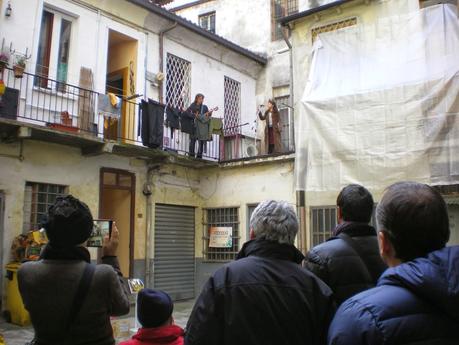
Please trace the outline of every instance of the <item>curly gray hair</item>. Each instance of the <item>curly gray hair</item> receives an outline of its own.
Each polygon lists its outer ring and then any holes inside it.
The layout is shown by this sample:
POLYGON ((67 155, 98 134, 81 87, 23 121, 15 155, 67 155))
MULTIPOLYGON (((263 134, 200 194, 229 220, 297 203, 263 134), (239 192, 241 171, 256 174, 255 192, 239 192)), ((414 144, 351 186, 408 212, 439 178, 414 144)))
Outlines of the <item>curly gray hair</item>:
POLYGON ((254 233, 256 239, 264 239, 274 241, 281 243, 293 244, 299 227, 298 220, 293 207, 284 201, 267 200, 259 204, 252 214, 250 221, 250 227, 254 233))

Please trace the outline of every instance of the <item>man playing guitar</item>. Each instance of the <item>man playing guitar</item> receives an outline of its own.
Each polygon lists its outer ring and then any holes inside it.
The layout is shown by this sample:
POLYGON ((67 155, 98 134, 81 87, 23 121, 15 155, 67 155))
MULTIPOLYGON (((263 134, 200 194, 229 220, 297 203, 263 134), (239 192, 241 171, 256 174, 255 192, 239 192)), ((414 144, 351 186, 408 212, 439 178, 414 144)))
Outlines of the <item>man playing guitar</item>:
POLYGON ((199 146, 197 156, 197 158, 202 158, 203 149, 205 144, 208 139, 209 135, 209 122, 213 112, 214 111, 218 110, 218 107, 209 110, 207 106, 204 103, 203 105, 204 95, 199 93, 195 97, 195 101, 188 107, 187 112, 194 115, 195 135, 190 135, 189 155, 195 157, 195 144, 197 139, 199 142, 199 146))

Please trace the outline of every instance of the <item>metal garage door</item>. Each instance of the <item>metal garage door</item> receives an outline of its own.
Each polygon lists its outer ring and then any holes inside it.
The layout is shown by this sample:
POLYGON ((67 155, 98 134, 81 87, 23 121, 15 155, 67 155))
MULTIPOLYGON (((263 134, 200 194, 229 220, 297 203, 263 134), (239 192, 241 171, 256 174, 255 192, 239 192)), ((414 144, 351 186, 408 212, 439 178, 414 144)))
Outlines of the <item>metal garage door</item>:
POLYGON ((195 209, 192 207, 188 207, 160 204, 156 204, 155 213, 155 251, 154 284, 155 288, 163 290, 170 294, 173 300, 181 300, 194 298, 195 260, 195 209))

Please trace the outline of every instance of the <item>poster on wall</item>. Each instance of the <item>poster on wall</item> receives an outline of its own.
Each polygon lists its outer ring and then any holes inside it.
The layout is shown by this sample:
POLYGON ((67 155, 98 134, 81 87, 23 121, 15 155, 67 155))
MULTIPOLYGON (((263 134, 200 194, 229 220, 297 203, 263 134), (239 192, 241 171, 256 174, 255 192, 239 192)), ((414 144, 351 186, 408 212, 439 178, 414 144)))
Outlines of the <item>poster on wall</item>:
POLYGON ((232 246, 232 227, 210 227, 209 232, 209 247, 216 248, 231 248, 232 246))

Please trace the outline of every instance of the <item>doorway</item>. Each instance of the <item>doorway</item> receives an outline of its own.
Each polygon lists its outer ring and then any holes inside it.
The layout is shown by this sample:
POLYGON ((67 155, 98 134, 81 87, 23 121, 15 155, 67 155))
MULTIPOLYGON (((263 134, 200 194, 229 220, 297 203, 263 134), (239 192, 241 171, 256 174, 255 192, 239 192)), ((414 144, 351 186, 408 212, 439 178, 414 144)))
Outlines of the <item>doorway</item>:
MULTIPOLYGON (((107 74, 106 85, 106 93, 112 93, 120 97, 126 97, 127 91, 128 74, 129 72, 128 68, 124 68, 107 74)), ((123 134, 122 125, 126 116, 126 107, 123 101, 121 108, 121 121, 114 119, 104 119, 104 139, 115 140, 119 138, 123 138, 123 134)))
POLYGON ((121 270, 124 276, 132 276, 133 272, 134 246, 134 224, 135 202, 135 174, 122 170, 107 168, 101 168, 100 173, 100 193, 99 216, 102 219, 110 219, 115 221, 119 232, 119 239, 118 256, 121 270))
MULTIPOLYGON (((138 40, 113 30, 109 30, 108 39, 106 89, 106 93, 112 93, 124 99, 136 94, 136 78, 137 58, 138 40)), ((134 140, 136 135, 135 124, 134 122, 136 114, 135 109, 134 102, 128 102, 124 101, 122 104, 120 121, 116 120, 110 120, 110 123, 104 123, 104 134, 106 138, 111 139, 134 140)))

